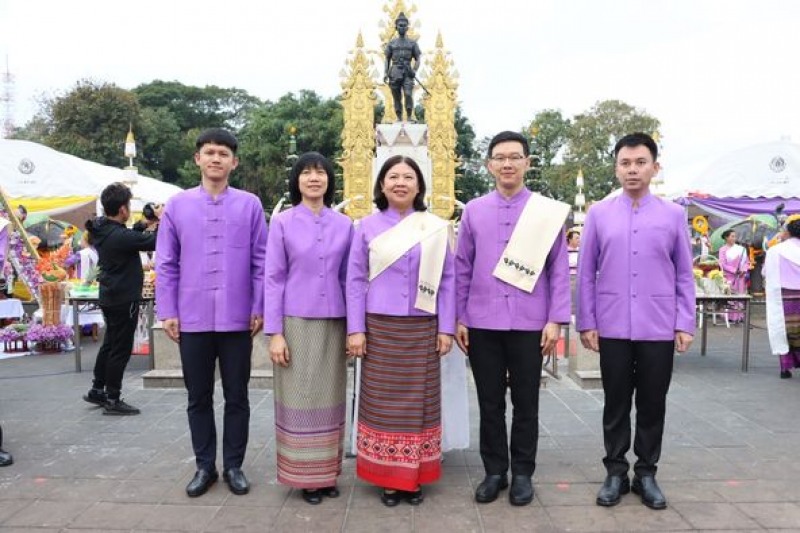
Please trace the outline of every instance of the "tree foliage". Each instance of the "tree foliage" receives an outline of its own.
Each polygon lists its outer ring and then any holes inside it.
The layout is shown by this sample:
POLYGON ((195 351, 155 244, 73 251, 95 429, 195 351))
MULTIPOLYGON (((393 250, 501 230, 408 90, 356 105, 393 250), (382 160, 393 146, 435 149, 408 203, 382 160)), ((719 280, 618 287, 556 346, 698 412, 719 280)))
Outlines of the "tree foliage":
MULTIPOLYGON (((305 90, 285 95, 275 102, 266 102, 252 113, 240 133, 240 167, 237 171, 236 184, 259 195, 264 203, 264 207, 269 211, 288 190, 286 182, 288 176, 287 157, 289 151, 291 128, 295 129, 297 155, 309 151, 316 151, 334 161, 341 153, 341 133, 343 126, 343 110, 337 99, 325 99, 313 91, 305 90)), ((337 183, 337 190, 341 190, 341 183, 337 183)), ((337 194, 337 201, 342 198, 337 194)))
POLYGON ((131 126, 138 129, 141 109, 135 95, 110 83, 80 80, 71 90, 62 96, 43 98, 38 114, 14 137, 40 142, 57 150, 107 165, 119 167, 127 164, 123 151, 126 133, 131 126))
POLYGON ((575 178, 581 169, 584 175, 584 191, 588 200, 600 200, 618 186, 614 174, 614 163, 613 148, 619 138, 627 134, 640 131, 652 134, 658 131, 659 121, 642 110, 617 100, 600 101, 589 110, 570 119, 565 118, 559 110, 545 110, 538 113, 531 122, 528 133, 532 135, 531 148, 535 163, 533 170, 532 188, 556 199, 572 203, 576 193, 575 178))

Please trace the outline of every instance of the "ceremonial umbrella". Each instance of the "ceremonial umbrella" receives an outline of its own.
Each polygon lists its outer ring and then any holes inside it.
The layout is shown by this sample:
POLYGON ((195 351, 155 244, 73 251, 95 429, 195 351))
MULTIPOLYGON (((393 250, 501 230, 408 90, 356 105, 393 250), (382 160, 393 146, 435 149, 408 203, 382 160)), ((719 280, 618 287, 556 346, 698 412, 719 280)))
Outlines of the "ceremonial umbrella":
POLYGON ((26 229, 28 235, 37 237, 41 240, 39 248, 53 249, 59 247, 64 241, 64 231, 72 225, 67 222, 52 219, 48 219, 29 225, 26 229))
POLYGON ((769 240, 775 233, 778 229, 779 225, 775 216, 771 214, 756 214, 743 219, 728 223, 718 228, 711 234, 710 239, 712 249, 717 250, 725 244, 722 234, 730 229, 736 232, 736 240, 740 245, 761 249, 765 240, 769 240))

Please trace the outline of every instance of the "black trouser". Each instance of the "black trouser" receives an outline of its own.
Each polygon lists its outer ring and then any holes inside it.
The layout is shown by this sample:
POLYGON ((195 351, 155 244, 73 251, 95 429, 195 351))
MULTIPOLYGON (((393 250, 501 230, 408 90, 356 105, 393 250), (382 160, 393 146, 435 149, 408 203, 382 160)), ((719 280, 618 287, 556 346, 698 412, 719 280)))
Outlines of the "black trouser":
POLYGON ((633 470, 637 476, 655 475, 660 456, 664 426, 667 394, 671 379, 674 357, 674 341, 634 341, 618 339, 599 338, 600 364, 605 400, 603 415, 603 428, 606 456, 603 461, 609 475, 627 475, 629 464, 625 456, 631 445, 631 426, 630 415, 633 394, 635 390, 636 420, 636 429, 633 452, 638 456, 633 470))
POLYGON ((138 315, 139 307, 138 302, 129 302, 121 304, 108 306, 100 305, 106 325, 106 331, 103 342, 97 356, 94 368, 93 388, 105 389, 110 399, 119 399, 121 390, 123 375, 131 355, 136 327, 138 322, 138 315))
POLYGON ((188 417, 197 468, 210 471, 214 470, 217 451, 217 436, 213 400, 215 369, 215 361, 218 359, 224 399, 223 456, 223 470, 242 466, 248 441, 250 410, 248 391, 251 367, 252 338, 249 331, 235 332, 212 332, 192 333, 180 332, 180 351, 184 381, 188 394, 188 417))
POLYGON ((470 328, 468 354, 477 390, 480 412, 480 453, 487 475, 507 473, 509 466, 509 450, 506 425, 506 399, 507 377, 510 385, 513 410, 510 445, 511 470, 514 475, 533 475, 538 442, 538 427, 539 391, 542 365, 541 342, 542 331, 502 331, 470 328))

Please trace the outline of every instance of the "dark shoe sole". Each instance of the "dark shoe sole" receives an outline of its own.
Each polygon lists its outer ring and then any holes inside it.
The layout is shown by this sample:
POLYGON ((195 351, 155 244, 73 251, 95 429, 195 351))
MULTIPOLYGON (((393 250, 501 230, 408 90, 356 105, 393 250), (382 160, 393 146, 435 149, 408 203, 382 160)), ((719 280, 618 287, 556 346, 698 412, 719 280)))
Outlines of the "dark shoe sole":
POLYGON ((244 488, 237 488, 232 486, 227 478, 228 477, 224 477, 224 480, 228 487, 231 492, 236 495, 245 495, 249 493, 249 486, 248 486, 244 488))
POLYGON ((309 491, 304 489, 301 493, 303 500, 308 503, 312 505, 319 505, 322 501, 322 494, 319 490, 309 491))
POLYGON ((509 503, 513 506, 525 506, 529 504, 533 501, 533 496, 529 499, 522 500, 516 499, 509 498, 509 503))
POLYGON ((105 400, 98 400, 90 398, 88 395, 83 395, 83 400, 91 404, 101 407, 105 405, 105 400))
POLYGON ((602 500, 599 496, 596 500, 596 504, 599 506, 608 507, 612 507, 618 505, 621 501, 623 496, 631 492, 630 484, 626 485, 628 486, 623 486, 620 491, 620 497, 615 500, 602 500))
POLYGON ((482 504, 489 503, 496 501, 499 496, 500 492, 508 488, 508 481, 500 484, 499 489, 496 495, 492 498, 481 498, 476 493, 475 497, 475 501, 482 504))
POLYGON ((655 510, 663 510, 667 508, 666 502, 662 504, 656 504, 652 502, 647 501, 642 494, 640 490, 636 487, 631 486, 631 492, 632 492, 640 497, 642 505, 643 504, 649 508, 655 510))
POLYGON ((119 411, 106 409, 105 411, 104 409, 103 415, 114 416, 132 416, 139 415, 141 411, 131 412, 121 412, 119 411))
POLYGON ((389 494, 383 492, 380 499, 383 504, 388 507, 394 507, 400 504, 403 498, 403 494, 399 491, 389 494))
POLYGON ((218 475, 213 477, 210 481, 205 487, 198 491, 194 491, 190 492, 188 489, 186 492, 189 497, 193 498, 201 496, 207 492, 218 480, 218 475))
POLYGON ((337 498, 340 496, 340 492, 336 486, 326 487, 319 489, 320 495, 330 498, 337 498))
POLYGON ((413 506, 420 505, 424 500, 424 496, 421 489, 413 492, 405 492, 405 499, 407 503, 413 506))

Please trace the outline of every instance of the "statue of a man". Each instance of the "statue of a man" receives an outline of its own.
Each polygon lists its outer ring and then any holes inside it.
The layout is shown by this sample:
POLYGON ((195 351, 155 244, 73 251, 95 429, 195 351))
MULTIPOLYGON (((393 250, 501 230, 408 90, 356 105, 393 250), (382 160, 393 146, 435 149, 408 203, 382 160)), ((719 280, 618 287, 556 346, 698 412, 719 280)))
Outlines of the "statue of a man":
POLYGON ((385 55, 386 61, 384 82, 390 86, 395 111, 398 121, 402 121, 403 117, 402 112, 404 102, 406 115, 407 120, 411 121, 413 110, 413 98, 412 94, 416 72, 419 66, 421 54, 417 42, 406 37, 409 25, 409 21, 404 14, 400 13, 395 21, 395 27, 399 36, 391 40, 386 46, 385 55))

